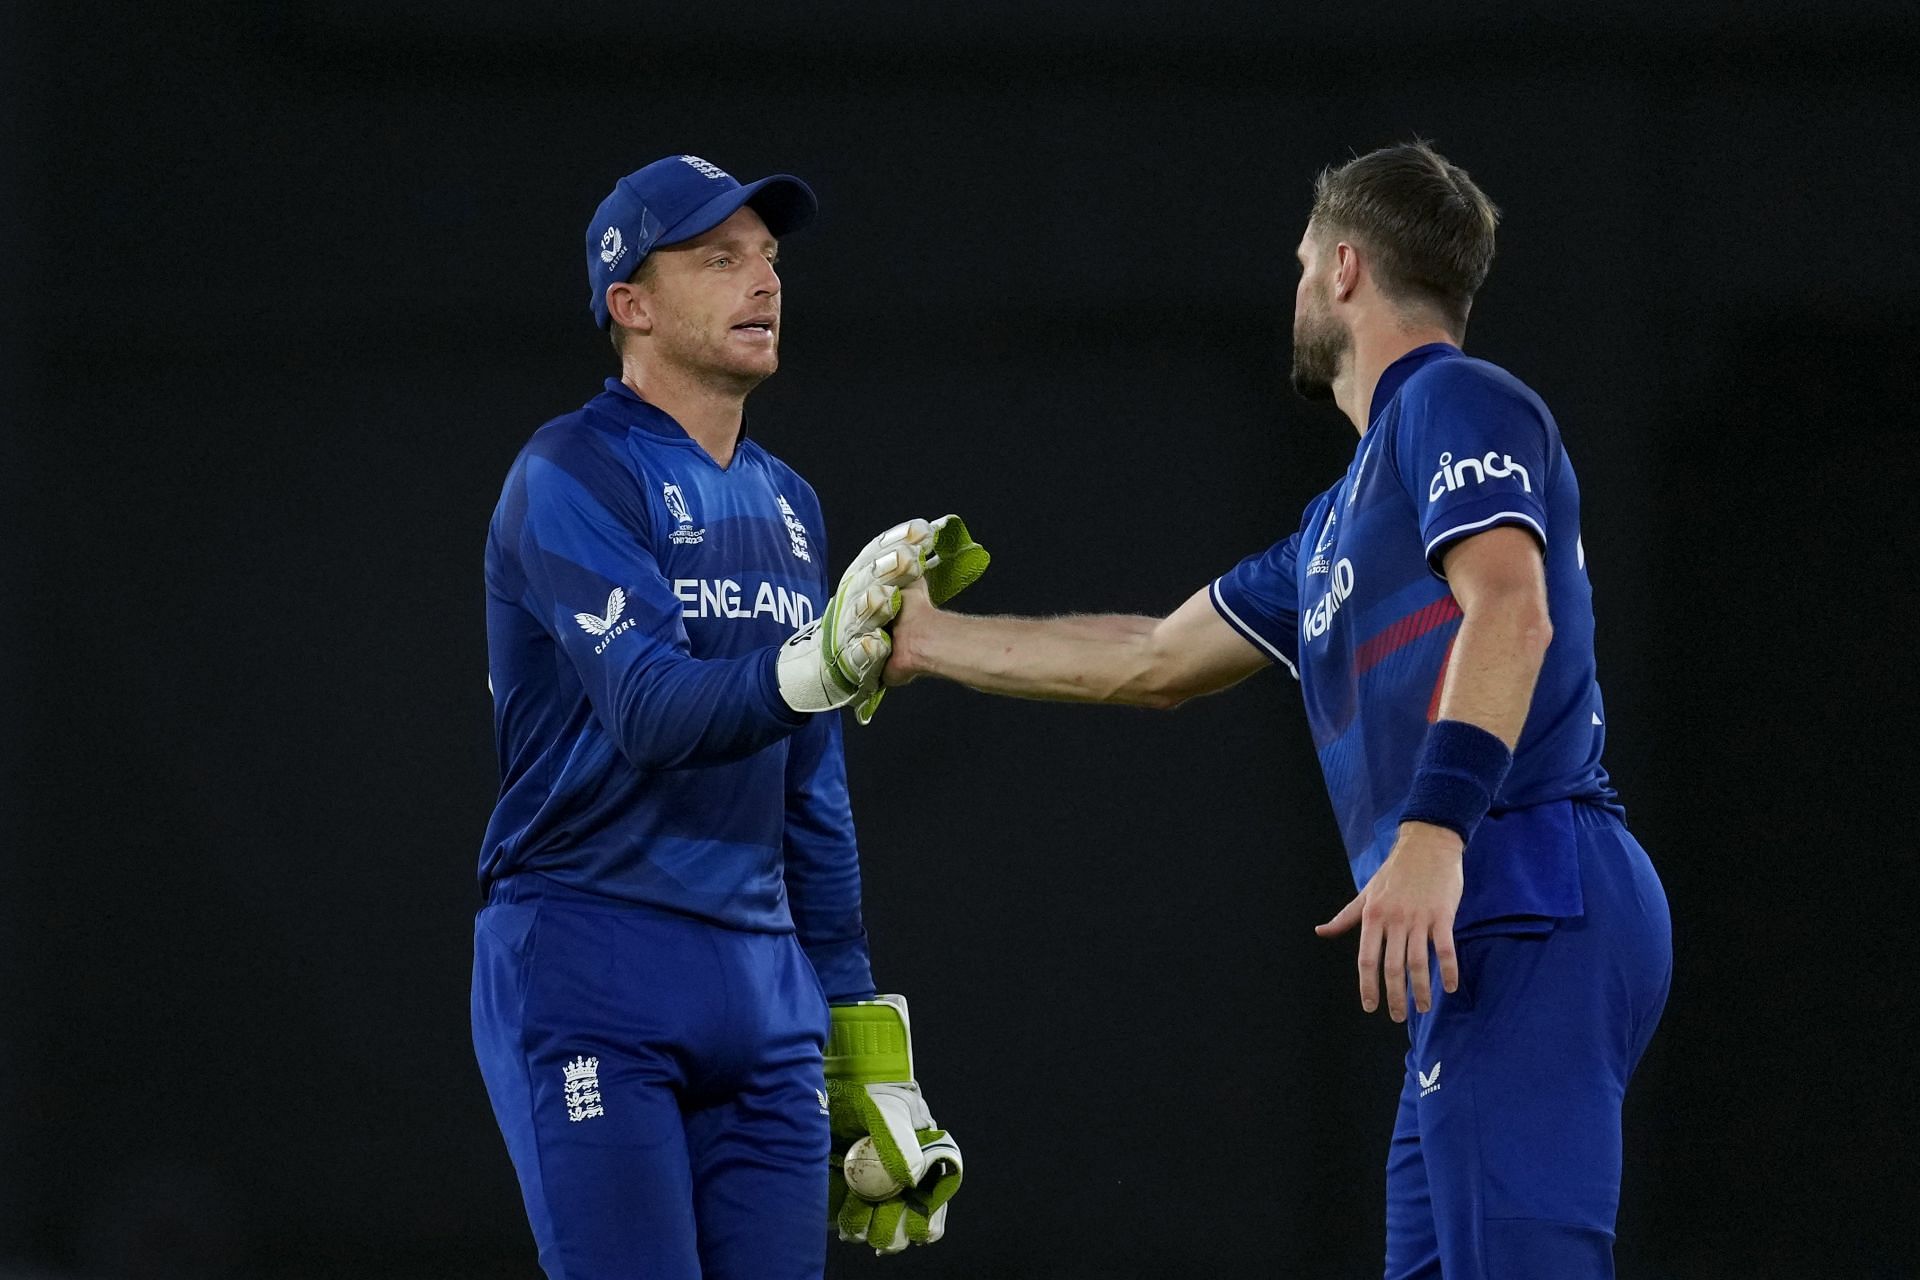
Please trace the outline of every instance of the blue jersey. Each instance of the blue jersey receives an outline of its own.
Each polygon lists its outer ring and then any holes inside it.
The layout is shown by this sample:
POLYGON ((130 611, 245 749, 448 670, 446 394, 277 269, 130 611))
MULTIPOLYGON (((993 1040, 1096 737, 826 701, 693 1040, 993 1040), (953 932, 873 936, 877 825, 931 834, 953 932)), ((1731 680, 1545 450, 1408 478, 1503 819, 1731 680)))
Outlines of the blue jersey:
POLYGON ((1605 720, 1595 673, 1591 595, 1580 538, 1578 485, 1553 418, 1537 395, 1507 372, 1443 343, 1410 351, 1384 372, 1373 396, 1369 426, 1342 481, 1309 503, 1299 531, 1217 579, 1209 595, 1224 619, 1299 679, 1315 745, 1338 818, 1356 887, 1365 886, 1391 850, 1420 749, 1433 719, 1462 613, 1440 573, 1441 555, 1456 540, 1503 524, 1524 527, 1542 543, 1553 635, 1509 775, 1467 849, 1459 927, 1510 916, 1578 916, 1581 898, 1572 804, 1581 801, 1618 807, 1601 762, 1605 720))
POLYGON ((873 992, 860 911, 858 859, 846 785, 839 716, 794 713, 779 695, 774 668, 778 646, 826 604, 824 524, 814 490, 791 469, 746 438, 724 470, 666 414, 611 378, 603 395, 538 430, 512 466, 490 526, 485 559, 490 675, 502 785, 479 858, 480 885, 532 871, 579 891, 656 906, 738 929, 798 932, 830 999, 857 997, 873 992))

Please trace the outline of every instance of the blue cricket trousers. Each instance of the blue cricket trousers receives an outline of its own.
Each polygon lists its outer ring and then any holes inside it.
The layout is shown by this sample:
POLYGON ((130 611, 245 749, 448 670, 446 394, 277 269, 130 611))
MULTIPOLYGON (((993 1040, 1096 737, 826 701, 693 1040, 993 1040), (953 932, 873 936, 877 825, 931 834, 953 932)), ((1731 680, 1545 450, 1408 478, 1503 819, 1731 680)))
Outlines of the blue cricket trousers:
POLYGON ((1431 1012, 1409 1014, 1411 1049, 1387 1163, 1387 1280, 1595 1280, 1613 1277, 1612 1247, 1622 1169, 1621 1109, 1628 1081, 1651 1037, 1666 1002, 1672 967, 1670 920, 1663 888, 1646 854, 1619 818, 1596 806, 1574 805, 1584 912, 1578 919, 1514 921, 1473 930, 1456 944, 1461 986, 1450 995, 1435 987, 1431 1012))
POLYGON ((822 1058, 829 1016, 816 975, 792 934, 741 931, 572 890, 534 873, 498 882, 476 920, 471 1013, 475 1048, 489 1096, 519 1179, 543 1269, 550 1280, 818 1280, 826 1260, 828 1134, 822 1058))

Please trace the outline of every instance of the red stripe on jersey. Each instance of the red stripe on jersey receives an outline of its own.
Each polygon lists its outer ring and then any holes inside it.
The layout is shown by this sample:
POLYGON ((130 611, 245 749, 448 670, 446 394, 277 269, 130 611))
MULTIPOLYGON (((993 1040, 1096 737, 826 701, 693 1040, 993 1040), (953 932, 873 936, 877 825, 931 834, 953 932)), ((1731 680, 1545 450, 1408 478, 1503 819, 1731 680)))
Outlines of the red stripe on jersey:
POLYGON ((1449 593, 1396 621, 1360 645, 1355 656, 1355 677, 1364 674, 1394 652, 1428 633, 1461 617, 1463 613, 1453 595, 1449 593))

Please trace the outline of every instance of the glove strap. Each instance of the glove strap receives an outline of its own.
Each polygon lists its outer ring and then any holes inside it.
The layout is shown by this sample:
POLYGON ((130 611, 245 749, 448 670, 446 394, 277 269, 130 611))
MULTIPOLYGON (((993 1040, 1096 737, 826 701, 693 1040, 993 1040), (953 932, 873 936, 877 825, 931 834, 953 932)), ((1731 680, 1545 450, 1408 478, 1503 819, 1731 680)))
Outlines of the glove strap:
POLYGON ((831 1007, 829 1035, 824 1065, 826 1078, 856 1083, 912 1082, 913 1078, 910 1028, 905 997, 897 995, 880 995, 869 1001, 831 1007))

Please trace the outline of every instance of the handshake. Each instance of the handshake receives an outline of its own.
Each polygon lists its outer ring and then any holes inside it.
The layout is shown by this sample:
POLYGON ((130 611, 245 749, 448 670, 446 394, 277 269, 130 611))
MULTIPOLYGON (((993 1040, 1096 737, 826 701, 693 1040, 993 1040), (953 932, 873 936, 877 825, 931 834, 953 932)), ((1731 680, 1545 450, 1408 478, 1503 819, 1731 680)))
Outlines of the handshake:
POLYGON ((779 651, 776 669, 780 693, 789 707, 806 713, 832 710, 860 700, 855 713, 861 724, 869 723, 885 692, 880 681, 893 648, 889 628, 900 611, 901 589, 924 578, 932 602, 940 605, 979 578, 991 560, 986 550, 973 540, 961 518, 951 514, 932 521, 912 519, 874 538, 851 562, 821 617, 792 634, 779 651))

